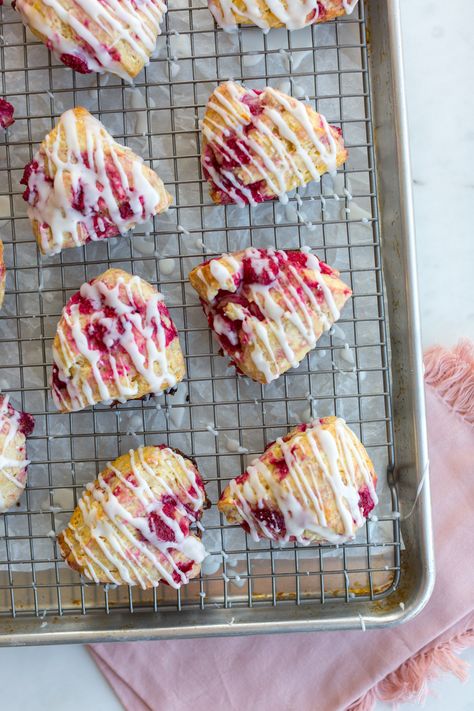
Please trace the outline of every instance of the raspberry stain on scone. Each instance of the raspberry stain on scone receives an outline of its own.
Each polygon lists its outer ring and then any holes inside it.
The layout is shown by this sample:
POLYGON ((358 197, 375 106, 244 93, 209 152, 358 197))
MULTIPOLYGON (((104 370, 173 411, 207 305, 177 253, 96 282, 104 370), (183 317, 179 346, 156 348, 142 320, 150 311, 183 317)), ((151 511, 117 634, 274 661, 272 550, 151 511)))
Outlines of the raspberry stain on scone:
POLYGON ((199 521, 207 504, 205 489, 198 470, 191 460, 165 445, 142 447, 118 458, 107 466, 94 482, 88 485, 66 528, 58 537, 61 554, 69 566, 95 583, 101 583, 137 585, 144 589, 156 587, 161 581, 177 589, 199 574, 206 552, 200 538, 192 532, 191 526, 199 521))
POLYGON ((253 205, 269 200, 279 199, 283 203, 288 202, 288 192, 311 181, 319 181, 321 175, 327 172, 334 173, 347 157, 341 130, 328 124, 327 120, 310 106, 271 87, 261 90, 245 88, 231 80, 218 86, 210 97, 202 123, 202 146, 201 163, 204 177, 209 182, 211 199, 217 204, 253 205))
POLYGON ((185 367, 177 331, 161 294, 146 281, 119 269, 110 269, 84 285, 71 297, 63 310, 53 344, 52 393, 55 405, 62 412, 76 411, 100 402, 111 404, 144 397, 149 394, 156 394, 174 387, 184 377, 185 367))
POLYGON ((20 412, 14 409, 10 403, 8 396, 0 395, 0 513, 3 513, 13 506, 19 499, 24 490, 27 478, 27 469, 29 462, 26 458, 26 439, 32 432, 35 424, 32 416, 25 412, 20 412))
POLYGON ((101 123, 84 108, 76 108, 65 112, 55 127, 44 139, 34 158, 25 168, 21 183, 26 186, 23 197, 28 204, 28 213, 40 251, 46 255, 54 255, 65 249, 123 234, 138 224, 142 224, 168 208, 172 200, 158 175, 143 163, 143 159, 127 148, 117 143, 101 123))
POLYGON ((343 420, 337 417, 327 417, 306 425, 300 425, 270 445, 259 459, 254 460, 244 473, 231 481, 220 498, 218 507, 230 524, 239 524, 257 541, 263 538, 281 542, 295 541, 304 545, 314 542, 344 543, 352 539, 378 502, 376 491, 377 476, 366 449, 343 420))
POLYGON ((82 3, 71 0, 15 0, 14 7, 21 16, 23 22, 63 64, 80 73, 111 72, 128 81, 134 78, 149 61, 154 50, 161 23, 168 6, 161 0, 88 0, 82 3))
POLYGON ((340 311, 351 294, 350 288, 340 280, 339 273, 307 251, 247 248, 247 249, 209 260, 191 271, 188 278, 199 296, 209 323, 225 355, 229 357, 239 372, 261 383, 269 383, 292 367, 297 367, 306 354, 315 347, 317 340, 340 317, 340 311))
POLYGON ((239 25, 255 25, 266 31, 272 28, 284 27, 289 30, 297 30, 318 23, 323 23, 353 12, 359 0, 208 0, 210 10, 219 26, 228 32, 236 31, 239 25))

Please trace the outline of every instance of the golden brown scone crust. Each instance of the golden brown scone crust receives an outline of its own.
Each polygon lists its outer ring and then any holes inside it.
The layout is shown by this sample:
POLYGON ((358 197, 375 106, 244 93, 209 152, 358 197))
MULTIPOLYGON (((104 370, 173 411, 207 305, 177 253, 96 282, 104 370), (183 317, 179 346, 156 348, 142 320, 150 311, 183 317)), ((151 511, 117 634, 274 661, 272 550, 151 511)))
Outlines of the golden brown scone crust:
MULTIPOLYGON (((248 16, 248 5, 251 4, 254 13, 258 14, 259 18, 258 25, 263 28, 273 28, 284 27, 285 23, 280 20, 271 10, 267 0, 232 0, 232 4, 236 9, 231 9, 230 16, 234 24, 250 25, 255 24, 252 18, 248 16)), ((305 19, 301 18, 301 27, 327 22, 346 14, 346 9, 343 0, 322 0, 314 5, 319 6, 319 11, 314 8, 307 14, 305 19)), ((228 29, 225 20, 220 19, 227 16, 224 7, 228 4, 219 0, 209 0, 209 7, 217 22, 225 27, 223 29, 228 29)), ((285 10, 287 10, 288 4, 287 0, 282 0, 282 4, 285 10)))
POLYGON ((325 541, 337 543, 351 539, 377 502, 375 491, 377 477, 371 460, 363 445, 341 418, 327 417, 308 425, 300 425, 269 446, 261 457, 253 462, 241 476, 231 481, 224 491, 218 503, 219 510, 231 524, 241 524, 255 539, 268 538, 275 540, 296 540, 302 543, 325 541), (334 461, 334 451, 338 457, 334 461))
POLYGON ((348 155, 340 129, 327 124, 325 118, 310 106, 271 87, 256 92, 232 81, 219 84, 209 99, 202 124, 202 153, 201 160, 204 177, 209 181, 211 199, 217 204, 235 203, 240 205, 277 198, 284 199, 285 193, 317 179, 329 170, 334 171, 345 162, 348 155), (329 152, 323 157, 321 150, 329 152))
POLYGON ((58 542, 62 556, 69 566, 93 582, 138 585, 144 589, 157 586, 161 579, 176 589, 200 573, 200 564, 205 554, 202 544, 197 536, 190 532, 190 525, 199 520, 206 503, 205 490, 197 468, 191 461, 175 451, 165 446, 147 446, 129 452, 110 463, 94 482, 87 487, 65 530, 58 535, 58 542))
MULTIPOLYGON (((102 19, 101 23, 96 19, 104 8, 98 0, 95 16, 88 15, 79 5, 71 0, 58 0, 59 13, 55 7, 55 3, 46 3, 41 0, 16 0, 15 10, 20 14, 25 25, 65 64, 82 73, 111 71, 125 79, 133 79, 148 62, 153 49, 145 44, 143 32, 133 37, 133 42, 139 45, 134 47, 120 31, 102 19), (82 25, 87 22, 86 30, 105 51, 101 60, 91 45, 87 48, 84 40, 74 28, 69 17, 82 25), (62 59, 67 54, 72 60, 62 59)), ((139 3, 134 5, 133 12, 140 24, 155 40, 160 31, 159 26, 167 6, 159 0, 154 0, 149 3, 139 3), (141 6, 148 6, 145 13, 141 6)))
POLYGON ((54 128, 44 139, 32 162, 26 166, 22 183, 27 186, 23 197, 29 204, 28 212, 40 251, 47 255, 55 254, 64 249, 79 246, 91 240, 114 236, 133 227, 144 219, 134 219, 116 227, 107 205, 97 209, 93 216, 105 224, 104 232, 98 236, 91 235, 87 220, 80 219, 80 213, 74 213, 74 219, 78 219, 77 227, 60 222, 62 230, 54 230, 47 220, 54 219, 53 207, 57 210, 69 210, 79 189, 73 183, 73 179, 77 180, 77 167, 93 149, 95 160, 103 161, 114 168, 119 164, 127 179, 130 190, 123 191, 115 185, 115 176, 111 178, 111 190, 115 197, 111 204, 125 214, 129 196, 135 190, 145 187, 148 193, 153 195, 153 203, 146 215, 146 219, 167 210, 173 199, 166 190, 160 177, 151 169, 131 150, 114 141, 103 125, 84 108, 78 107, 64 113, 54 128), (57 187, 52 185, 58 172, 58 166, 62 166, 61 195, 57 194, 57 187), (50 203, 46 212, 43 202, 39 201, 38 194, 47 190, 55 195, 48 195, 50 203), (141 186, 137 184, 137 170, 139 171, 141 186))
POLYGON ((63 311, 53 345, 53 365, 52 386, 54 403, 61 412, 75 411, 96 403, 139 399, 151 393, 155 394, 175 386, 185 375, 185 366, 177 332, 161 295, 154 287, 144 280, 119 269, 111 269, 82 287, 69 301, 63 311), (123 317, 117 318, 117 309, 123 310, 123 317))
POLYGON ((0 395, 0 513, 4 513, 18 501, 24 490, 27 478, 26 437, 33 431, 34 421, 30 414, 16 411, 9 402, 9 396, 0 395))
POLYGON ((193 269, 189 275, 190 282, 199 295, 210 325, 223 349, 240 371, 257 382, 268 383, 299 363, 314 346, 321 334, 337 320, 326 297, 339 312, 351 294, 351 290, 339 277, 339 273, 318 260, 314 255, 292 250, 256 250, 251 248, 213 259, 193 269), (263 288, 261 284, 248 283, 248 274, 243 263, 251 264, 255 253, 257 268, 262 254, 277 255, 281 263, 275 280, 263 288), (219 291, 238 294, 238 303, 220 301, 219 291), (229 335, 235 346, 238 338, 238 348, 229 347, 229 335), (301 321, 295 321, 295 313, 299 314, 301 321), (248 304, 243 312, 242 301, 248 304), (284 261, 279 255, 287 255, 284 261), (296 266, 291 267, 293 258, 296 266), (227 325, 223 326, 222 316, 227 325), (226 339, 218 338, 223 334, 226 339), (319 285, 322 281, 324 290, 319 285), (302 331, 301 322, 305 325, 302 331))
POLYGON ((0 309, 3 304, 4 296, 5 292, 6 274, 6 268, 4 260, 4 252, 3 243, 0 238, 0 309))

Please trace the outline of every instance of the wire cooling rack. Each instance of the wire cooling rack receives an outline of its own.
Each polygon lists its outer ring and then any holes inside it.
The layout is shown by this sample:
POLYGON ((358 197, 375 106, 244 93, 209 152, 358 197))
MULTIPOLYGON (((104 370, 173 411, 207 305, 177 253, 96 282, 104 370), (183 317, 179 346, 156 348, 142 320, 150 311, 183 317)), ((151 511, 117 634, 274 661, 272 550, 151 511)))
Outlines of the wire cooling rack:
POLYGON ((393 463, 389 366, 380 249, 364 4, 360 2, 351 17, 292 33, 246 28, 231 36, 217 29, 203 0, 171 2, 155 57, 131 87, 111 76, 79 75, 61 65, 23 27, 13 9, 2 7, 1 94, 14 103, 16 123, 0 137, 0 227, 8 270, 6 299, 0 315, 0 386, 14 404, 34 414, 37 428, 29 442, 29 484, 19 506, 2 516, 0 546, 0 618, 36 616, 42 627, 51 615, 113 613, 117 610, 201 610, 203 623, 214 608, 278 606, 284 620, 290 605, 340 600, 342 617, 353 600, 376 600, 397 588, 400 568, 400 539, 396 489, 389 480, 393 463), (195 457, 214 505, 227 480, 244 470, 246 462, 262 452, 265 444, 308 417, 341 414, 364 442, 379 472, 380 506, 353 543, 342 545, 285 546, 252 542, 240 528, 226 525, 214 506, 204 515, 204 541, 209 551, 202 576, 177 593, 165 586, 149 591, 87 584, 61 562, 54 535, 65 525, 85 484, 93 479, 107 461, 140 444, 168 443, 195 457), (289 248, 311 246, 319 257, 338 268, 355 293, 337 325, 299 366, 267 387, 237 377, 219 354, 187 277, 191 268, 209 256, 250 245, 289 248), (51 346, 61 308, 81 284, 111 266, 127 269, 158 285, 180 330, 188 376, 175 395, 65 415, 56 413, 48 388, 51 346), (82 105, 95 114, 116 137, 152 163, 176 201, 170 211, 128 237, 91 244, 48 259, 40 257, 29 225, 19 183, 23 168, 64 109, 82 105), (288 206, 273 203, 245 209, 212 206, 199 167, 199 123, 208 97, 218 82, 230 78, 256 88, 268 84, 308 100, 333 123, 342 127, 350 157, 334 182, 329 177, 292 195, 288 206))

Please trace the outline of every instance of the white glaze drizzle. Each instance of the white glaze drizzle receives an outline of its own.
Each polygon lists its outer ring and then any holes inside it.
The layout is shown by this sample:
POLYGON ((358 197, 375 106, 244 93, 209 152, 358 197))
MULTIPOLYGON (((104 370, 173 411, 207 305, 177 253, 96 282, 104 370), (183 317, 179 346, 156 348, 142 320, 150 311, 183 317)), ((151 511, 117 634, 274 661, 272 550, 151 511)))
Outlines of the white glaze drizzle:
POLYGON ((51 9, 60 21, 71 28, 77 37, 92 49, 93 55, 80 46, 77 40, 64 36, 52 22, 46 22, 44 15, 31 0, 17 0, 16 8, 28 26, 46 38, 51 49, 58 57, 65 54, 77 57, 86 63, 90 71, 100 72, 109 71, 126 80, 132 79, 120 62, 120 56, 116 49, 118 43, 126 42, 130 49, 144 64, 148 64, 150 56, 154 50, 162 19, 167 10, 167 4, 161 0, 99 0, 75 0, 74 10, 63 6, 61 0, 42 0, 42 4, 51 9), (100 38, 96 28, 91 22, 109 37, 110 44, 106 45, 100 38))
POLYGON ((78 504, 91 539, 98 548, 105 561, 101 561, 90 545, 87 545, 71 522, 63 533, 63 537, 79 567, 86 564, 85 575, 96 583, 105 581, 115 584, 139 585, 143 588, 157 586, 161 578, 175 589, 188 582, 188 576, 178 569, 177 552, 194 563, 200 564, 207 554, 201 541, 191 533, 185 535, 181 529, 178 522, 165 514, 161 500, 162 495, 172 496, 176 503, 176 508, 180 515, 189 518, 192 523, 197 521, 206 501, 196 478, 196 471, 189 461, 169 448, 161 449, 163 460, 156 465, 166 469, 162 475, 145 460, 144 448, 129 451, 131 468, 135 482, 130 482, 110 461, 106 468, 115 475, 114 487, 117 483, 126 488, 136 499, 141 513, 135 515, 114 496, 113 489, 104 478, 104 473, 99 474, 97 482, 86 486, 89 494, 82 497, 78 504), (175 541, 163 541, 150 529, 149 520, 150 513, 159 518, 163 524, 173 531, 175 541), (146 478, 159 483, 160 488, 159 500, 146 478), (179 582, 174 581, 173 572, 179 576, 179 582), (188 492, 189 487, 194 487, 195 495, 188 492), (113 574, 114 568, 119 572, 119 578, 113 574))
POLYGON ((359 0, 342 0, 343 4, 345 10, 348 15, 352 14, 353 11, 357 4, 359 0))
POLYGON ((247 469, 248 477, 241 485, 232 480, 229 485, 229 493, 239 514, 249 527, 253 540, 259 540, 262 536, 287 542, 292 538, 304 545, 315 539, 338 543, 350 540, 365 520, 359 506, 359 490, 363 484, 367 486, 374 505, 378 503, 371 471, 362 456, 355 436, 340 417, 335 420, 335 436, 319 422, 314 423, 303 432, 296 432, 286 443, 279 437, 275 444, 280 446, 288 471, 285 477, 280 481, 277 473, 260 459, 255 460, 247 469), (280 536, 252 513, 254 508, 275 510, 283 516, 286 533, 280 536), (329 488, 331 492, 343 530, 342 534, 336 532, 326 519, 324 512, 324 498, 329 488), (309 444, 313 457, 311 462, 303 451, 303 440, 309 444), (322 476, 323 486, 321 490, 318 480, 322 476))
MULTIPOLYGON (((229 80, 215 91, 208 104, 208 109, 217 113, 222 120, 220 124, 211 119, 207 112, 202 123, 202 132, 209 146, 217 145, 223 153, 239 163, 236 153, 219 134, 226 136, 235 133, 239 150, 249 158, 249 164, 240 166, 238 170, 248 177, 249 184, 264 180, 269 190, 284 204, 288 203, 285 175, 295 176, 300 186, 306 183, 301 167, 307 170, 315 181, 320 181, 320 175, 309 152, 295 133, 288 125, 281 112, 288 112, 304 133, 306 142, 316 149, 329 172, 336 172, 338 148, 330 127, 323 115, 319 115, 327 144, 316 134, 305 104, 270 87, 263 90, 276 102, 278 109, 262 103, 262 115, 254 115, 242 100, 243 96, 254 93, 252 89, 247 89, 229 80), (252 132, 245 131, 249 124, 268 138, 272 150, 263 147, 252 132), (293 151, 289 153, 286 141, 291 143, 293 151), (224 93, 226 89, 233 100, 228 100, 224 93), (249 166, 254 167, 254 172, 249 171, 249 166), (236 111, 236 101, 240 114, 236 111), (298 156, 300 165, 296 160, 298 156)), ((219 173, 203 153, 202 163, 211 180, 239 206, 247 204, 238 193, 243 194, 249 204, 255 204, 251 191, 236 177, 235 170, 221 167, 219 173), (222 181, 221 176, 231 183, 230 188, 222 181)))
MULTIPOLYGON (((285 357, 294 368, 298 365, 298 360, 289 343, 287 329, 289 322, 295 327, 309 350, 314 348, 320 335, 319 327, 326 332, 340 316, 333 294, 321 271, 319 259, 314 255, 306 252, 306 269, 311 271, 311 278, 320 286, 329 315, 323 309, 314 291, 306 282, 299 269, 291 264, 285 252, 269 249, 265 251, 269 258, 274 258, 277 253, 284 259, 285 269, 279 268, 276 280, 267 285, 257 284, 246 284, 250 297, 259 307, 266 320, 262 322, 238 304, 231 303, 226 315, 233 320, 243 320, 242 329, 249 337, 249 341, 252 345, 251 355, 255 365, 264 376, 267 383, 277 378, 280 371, 281 349, 285 357), (268 335, 273 335, 278 345, 275 349, 268 335), (298 288, 304 293, 305 299, 301 298, 298 288), (277 300, 277 296, 283 301, 283 305, 277 300), (319 316, 319 321, 315 321, 315 314, 319 316)), ((223 255, 222 257, 210 261, 209 266, 212 276, 218 283, 218 288, 208 284, 205 279, 203 269, 198 271, 201 281, 205 283, 207 292, 206 297, 210 303, 206 307, 214 316, 213 327, 216 333, 227 336, 233 345, 237 344, 236 336, 219 314, 214 315, 212 302, 219 289, 237 291, 231 276, 240 266, 233 255, 223 255)), ((264 269, 268 262, 267 258, 262 258, 258 249, 249 248, 239 255, 239 259, 250 258, 254 270, 264 269)), ((232 358, 238 361, 238 354, 233 354, 232 358)))
MULTIPOLYGON (((3 513, 19 497, 25 486, 26 480, 26 468, 30 462, 20 457, 13 458, 6 454, 8 450, 14 442, 19 431, 20 415, 17 411, 8 407, 9 401, 9 396, 1 396, 0 411, 0 433, 2 440, 2 444, 0 452, 0 513, 3 513), (2 491, 2 478, 18 489, 18 497, 9 496, 5 497, 2 491)), ((19 446, 15 447, 18 451, 19 446)))
POLYGON ((107 353, 89 347, 87 336, 84 332, 79 305, 73 304, 65 307, 57 332, 61 347, 60 352, 53 346, 53 360, 58 369, 58 377, 66 386, 70 402, 66 402, 60 390, 53 385, 53 398, 58 408, 65 407, 69 410, 79 410, 97 402, 97 397, 77 366, 77 352, 90 364, 93 377, 98 387, 101 400, 109 404, 114 399, 124 402, 137 394, 139 385, 132 381, 138 372, 146 380, 152 393, 158 394, 165 388, 173 387, 178 381, 170 368, 166 346, 166 334, 161 319, 168 318, 160 313, 158 306, 164 297, 157 291, 146 297, 142 286, 147 283, 137 276, 129 277, 125 274, 116 279, 114 286, 110 286, 100 277, 90 283, 82 284, 80 295, 92 303, 94 312, 87 321, 88 326, 96 324, 105 329, 104 343, 108 349, 107 353), (102 374, 104 358, 113 372, 113 385, 115 392, 111 391, 102 374), (145 317, 135 311, 134 291, 146 307, 145 317), (145 341, 145 353, 140 352, 134 331, 145 341), (127 373, 118 374, 122 363, 133 366, 127 373), (117 315, 113 318, 105 315, 103 310, 109 306, 117 315), (69 372, 72 366, 76 366, 72 378, 69 372), (124 333, 118 330, 119 323, 124 333), (68 338, 72 338, 73 349, 68 338))
POLYGON ((233 279, 233 274, 239 271, 240 267, 239 261, 234 258, 232 254, 224 254, 218 259, 212 259, 209 263, 209 268, 212 276, 217 283, 217 288, 206 280, 201 269, 196 272, 205 287, 206 293, 206 299, 209 301, 213 299, 219 290, 233 290, 235 287, 233 279))
MULTIPOLYGON (((235 17, 244 17, 246 22, 258 26, 267 33, 271 26, 261 10, 257 0, 244 0, 244 8, 240 7, 232 0, 210 0, 209 7, 218 25, 222 27, 225 31, 232 32, 239 28, 235 17)), ((270 0, 265 0, 266 6, 282 25, 289 30, 298 30, 318 21, 320 9, 318 0, 270 0)), ((326 5, 338 5, 343 8, 346 14, 351 14, 358 0, 338 0, 334 3, 330 0, 326 5)))
POLYGON ((166 206, 159 191, 146 177, 142 158, 129 152, 128 160, 133 157, 131 181, 122 165, 120 156, 127 149, 116 142, 99 121, 89 114, 77 118, 73 109, 65 112, 61 117, 54 142, 44 141, 34 160, 38 163, 38 169, 30 174, 27 185, 30 191, 29 218, 38 221, 42 251, 49 255, 59 253, 64 245, 79 246, 87 241, 87 237, 94 241, 104 237, 97 233, 94 218, 104 213, 117 227, 117 233, 125 233, 137 223, 144 222, 166 206), (111 170, 115 172, 115 178, 119 180, 125 196, 119 203, 116 198, 110 174, 111 170), (87 146, 82 152, 78 129, 80 123, 85 127, 87 146), (73 204, 73 197, 81 192, 83 196, 84 209, 77 209, 73 204), (130 209, 122 218, 120 206, 129 203, 130 209), (54 182, 48 181, 45 176, 45 166, 54 182), (62 157, 63 145, 67 145, 67 155, 62 157), (102 207, 98 205, 100 199, 102 207))

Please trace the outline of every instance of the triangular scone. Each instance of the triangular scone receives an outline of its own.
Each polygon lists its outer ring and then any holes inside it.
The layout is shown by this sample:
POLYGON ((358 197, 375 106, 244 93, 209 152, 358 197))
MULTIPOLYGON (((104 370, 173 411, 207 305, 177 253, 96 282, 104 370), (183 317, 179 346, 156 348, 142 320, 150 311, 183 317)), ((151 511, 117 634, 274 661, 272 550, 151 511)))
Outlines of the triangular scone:
POLYGON ((253 461, 244 473, 230 482, 219 500, 218 507, 231 524, 241 524, 254 540, 264 538, 283 542, 294 541, 304 544, 316 541, 339 543, 352 539, 378 501, 375 489, 377 477, 368 454, 362 444, 341 418, 327 417, 307 425, 300 425, 270 445, 261 457, 253 461))
POLYGON ((26 438, 32 433, 34 426, 34 418, 26 412, 19 412, 12 407, 8 396, 0 395, 0 513, 3 513, 14 505, 19 499, 25 487, 27 476, 27 467, 29 463, 26 457, 26 438))
POLYGON ((142 447, 111 462, 92 484, 88 485, 65 530, 59 534, 58 541, 62 556, 69 566, 95 583, 139 585, 143 589, 155 587, 162 581, 177 589, 199 574, 200 565, 206 554, 203 544, 190 530, 190 526, 199 520, 207 503, 203 482, 196 467, 190 460, 168 447, 162 445, 142 447))
POLYGON ((218 204, 235 204, 242 206, 279 198, 283 202, 288 202, 287 192, 319 178, 324 172, 334 172, 348 157, 340 129, 329 125, 324 117, 308 105, 268 86, 264 90, 248 89, 230 80, 218 86, 209 99, 202 124, 202 146, 201 163, 204 176, 209 182, 211 199, 218 204))
POLYGON ((3 243, 0 238, 0 308, 3 304, 4 296, 5 292, 6 274, 6 269, 4 261, 4 252, 3 243))
POLYGON ((15 119, 13 118, 15 110, 14 106, 6 100, 0 97, 0 127, 5 130, 14 123, 15 123, 15 119))
POLYGON ((53 130, 46 136, 34 158, 25 168, 21 183, 26 186, 23 197, 29 204, 28 213, 41 253, 52 256, 66 248, 80 246, 88 242, 116 236, 166 210, 172 201, 161 180, 133 151, 117 143, 101 123, 84 108, 75 108, 65 112, 53 130))
POLYGON ((81 73, 100 72, 111 72, 126 80, 132 80, 149 61, 155 47, 163 16, 168 8, 163 0, 73 0, 15 0, 14 6, 25 24, 54 54, 64 64, 81 73))
POLYGON ((315 347, 317 340, 339 317, 341 309, 351 294, 350 288, 339 279, 339 273, 308 252, 250 248, 209 260, 194 269, 189 275, 190 282, 199 295, 210 326, 225 354, 230 357, 238 371, 261 383, 268 383, 292 367, 296 367, 306 354, 315 347))
POLYGON ((185 376, 184 362, 177 331, 161 295, 152 285, 137 276, 133 276, 119 269, 111 269, 82 286, 80 291, 70 298, 63 310, 53 345, 52 394, 56 407, 63 412, 77 411, 100 402, 110 403, 138 399, 148 394, 157 394, 176 385, 185 376))
POLYGON ((235 31, 240 24, 249 24, 258 26, 265 31, 271 28, 284 27, 289 30, 296 30, 313 24, 327 22, 345 14, 351 14, 357 4, 358 0, 208 0, 209 8, 217 23, 226 31, 235 31))

